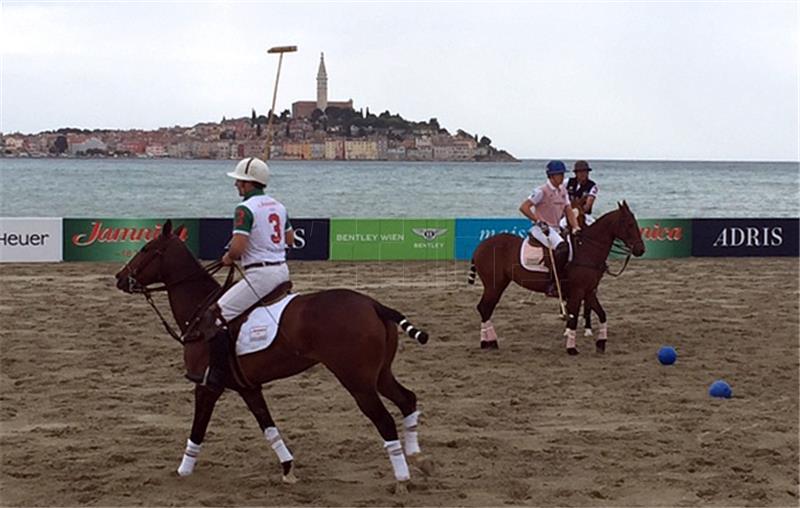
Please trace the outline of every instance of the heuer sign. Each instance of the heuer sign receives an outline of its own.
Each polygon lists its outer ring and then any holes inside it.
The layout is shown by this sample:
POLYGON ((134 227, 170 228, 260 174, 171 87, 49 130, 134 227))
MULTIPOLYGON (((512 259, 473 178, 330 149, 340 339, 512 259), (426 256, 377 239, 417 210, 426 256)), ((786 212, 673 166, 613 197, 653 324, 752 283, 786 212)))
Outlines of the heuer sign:
POLYGON ((0 262, 57 262, 62 260, 62 220, 58 218, 0 218, 0 262))
POLYGON ((800 219, 776 218, 778 219, 695 219, 693 223, 692 256, 729 257, 769 256, 798 256, 800 239, 798 232, 800 225, 800 219))

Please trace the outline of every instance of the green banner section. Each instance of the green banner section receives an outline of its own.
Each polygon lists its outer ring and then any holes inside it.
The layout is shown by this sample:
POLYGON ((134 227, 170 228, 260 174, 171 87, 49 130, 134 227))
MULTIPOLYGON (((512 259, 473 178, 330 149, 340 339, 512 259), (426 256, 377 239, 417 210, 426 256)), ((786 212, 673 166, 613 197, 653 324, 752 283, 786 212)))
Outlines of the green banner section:
MULTIPOLYGON (((660 259, 691 256, 692 248, 692 219, 637 219, 646 250, 642 259, 660 259)), ((612 254, 610 259, 618 259, 625 256, 612 254)))
POLYGON ((330 236, 331 260, 450 260, 454 258, 455 219, 330 219, 330 236))
MULTIPOLYGON (((126 262, 146 243, 160 234, 162 225, 166 219, 113 219, 107 218, 73 219, 65 218, 63 222, 63 261, 113 261, 126 262)), ((199 249, 199 219, 172 219, 173 230, 181 225, 186 226, 180 235, 192 252, 196 255, 199 249)))

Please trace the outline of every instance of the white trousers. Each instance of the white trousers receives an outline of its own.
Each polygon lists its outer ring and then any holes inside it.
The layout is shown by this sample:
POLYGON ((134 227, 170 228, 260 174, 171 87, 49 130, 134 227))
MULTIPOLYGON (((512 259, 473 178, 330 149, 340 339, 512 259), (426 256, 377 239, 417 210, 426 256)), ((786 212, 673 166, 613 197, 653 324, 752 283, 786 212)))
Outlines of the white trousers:
POLYGON ((533 225, 529 231, 535 239, 542 243, 545 247, 549 247, 555 250, 558 245, 563 242, 563 238, 558 233, 558 227, 551 226, 549 229, 549 234, 546 236, 538 225, 533 225))
POLYGON ((240 280, 229 289, 217 302, 221 310, 222 316, 227 322, 237 317, 274 289, 281 283, 289 280, 289 267, 285 263, 280 265, 257 267, 246 270, 245 275, 246 279, 240 280))

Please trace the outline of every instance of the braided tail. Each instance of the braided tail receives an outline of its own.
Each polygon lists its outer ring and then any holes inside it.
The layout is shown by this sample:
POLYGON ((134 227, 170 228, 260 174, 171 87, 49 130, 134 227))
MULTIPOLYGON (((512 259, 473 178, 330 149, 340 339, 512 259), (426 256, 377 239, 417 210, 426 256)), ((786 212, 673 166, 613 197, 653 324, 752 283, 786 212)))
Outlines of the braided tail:
POLYGON ((425 344, 429 339, 429 335, 424 331, 413 326, 414 325, 399 312, 391 308, 385 306, 375 301, 376 305, 376 311, 381 319, 385 321, 391 321, 399 325, 404 332, 421 344, 425 344))
POLYGON ((473 260, 471 263, 470 270, 468 275, 467 282, 468 284, 473 285, 475 284, 476 274, 476 268, 473 260))

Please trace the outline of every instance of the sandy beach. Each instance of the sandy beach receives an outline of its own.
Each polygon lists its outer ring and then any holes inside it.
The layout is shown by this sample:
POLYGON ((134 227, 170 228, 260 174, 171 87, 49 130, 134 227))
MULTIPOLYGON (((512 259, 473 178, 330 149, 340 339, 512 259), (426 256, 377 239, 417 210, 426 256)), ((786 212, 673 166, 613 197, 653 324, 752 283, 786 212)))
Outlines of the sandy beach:
POLYGON ((513 287, 507 291, 493 318, 501 340, 498 352, 478 349, 480 288, 466 285, 467 263, 400 263, 295 262, 289 265, 299 293, 342 286, 362 291, 401 311, 432 336, 425 347, 405 339, 393 368, 399 380, 417 393, 421 410, 420 443, 431 468, 412 467, 411 491, 401 498, 393 494, 393 475, 378 433, 333 376, 321 366, 264 388, 267 403, 296 459, 297 485, 281 484, 279 464, 240 397, 227 392, 218 404, 194 475, 183 479, 175 474, 190 427, 193 409, 192 385, 185 380, 180 346, 169 338, 142 297, 117 291, 112 277, 120 266, 100 263, 0 264, 0 451, 2 455, 0 502, 7 506, 173 506, 177 505, 428 506, 798 506, 798 259, 708 259, 633 260, 621 278, 604 278, 599 295, 609 315, 609 351, 601 356, 579 332, 579 357, 566 356, 556 301, 513 287), (709 398, 708 385, 720 378, 729 382, 735 395, 729 400, 709 398), (678 350, 677 364, 666 367, 655 359, 660 346, 669 344, 678 350))

